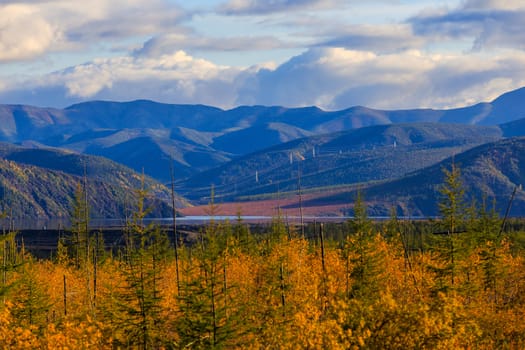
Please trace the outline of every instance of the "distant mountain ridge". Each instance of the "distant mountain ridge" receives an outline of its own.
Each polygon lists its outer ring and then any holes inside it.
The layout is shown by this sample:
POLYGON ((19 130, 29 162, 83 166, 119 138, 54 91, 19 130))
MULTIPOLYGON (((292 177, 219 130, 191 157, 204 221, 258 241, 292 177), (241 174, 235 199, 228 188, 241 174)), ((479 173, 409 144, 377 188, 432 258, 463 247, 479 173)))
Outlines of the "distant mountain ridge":
MULTIPOLYGON (((17 142, 30 139, 41 140, 51 137, 40 133, 44 131, 56 135, 61 134, 68 135, 95 129, 173 129, 181 127, 206 132, 218 132, 223 133, 270 123, 280 123, 289 125, 315 133, 336 131, 372 125, 420 122, 437 122, 484 125, 492 125, 501 124, 525 117, 525 88, 521 88, 502 95, 490 103, 486 102, 466 107, 446 110, 424 109, 400 110, 377 110, 359 106, 337 111, 324 111, 316 107, 295 108, 254 106, 243 106, 228 110, 202 105, 183 105, 159 103, 146 100, 139 100, 128 102, 94 101, 76 104, 64 109, 44 108, 19 105, 0 105, 0 136, 4 141, 17 142)), ((238 154, 244 154, 241 149, 238 154)))
POLYGON ((163 181, 169 180, 169 167, 172 160, 175 164, 175 176, 179 179, 190 177, 201 171, 221 165, 237 157, 298 138, 370 126, 422 122, 492 125, 515 121, 525 116, 525 87, 502 95, 491 102, 484 102, 468 107, 446 110, 422 109, 385 111, 358 106, 338 111, 324 111, 316 107, 290 108, 275 106, 242 106, 229 110, 201 105, 184 105, 166 104, 143 100, 127 102, 95 101, 76 104, 64 109, 42 108, 18 105, 0 105, 0 141, 67 148, 84 153, 101 155, 122 163, 138 171, 142 171, 163 181))

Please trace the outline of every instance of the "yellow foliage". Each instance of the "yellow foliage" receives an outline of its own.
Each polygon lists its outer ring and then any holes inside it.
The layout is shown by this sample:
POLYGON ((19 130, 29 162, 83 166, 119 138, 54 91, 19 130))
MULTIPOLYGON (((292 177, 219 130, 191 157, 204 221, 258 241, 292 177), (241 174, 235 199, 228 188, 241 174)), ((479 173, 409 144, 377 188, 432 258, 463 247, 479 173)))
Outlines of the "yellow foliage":
POLYGON ((11 305, 10 303, 6 303, 0 313, 0 348, 5 349, 34 349, 40 347, 40 339, 34 332, 35 328, 22 328, 14 325, 10 309, 11 305))
POLYGON ((42 344, 43 348, 52 349, 108 349, 112 348, 111 343, 111 339, 104 337, 102 330, 103 327, 101 323, 92 321, 88 315, 85 321, 78 323, 74 323, 70 321, 65 322, 61 327, 57 327, 53 324, 49 325, 44 335, 42 344))
MULTIPOLYGON (((214 327, 222 330, 224 347, 250 349, 377 349, 514 349, 525 348, 525 326, 522 320, 525 310, 525 258, 506 241, 497 246, 488 241, 457 261, 455 282, 451 289, 437 292, 434 288, 438 276, 435 268, 445 267, 442 261, 432 251, 411 251, 407 254, 397 240, 388 241, 379 235, 374 235, 358 250, 343 250, 358 243, 355 237, 349 237, 345 246, 326 244, 323 257, 319 245, 301 238, 290 238, 283 235, 270 242, 263 240, 251 249, 240 249, 233 239, 214 262, 215 281, 211 289, 209 276, 210 270, 204 270, 196 257, 188 253, 180 254, 178 274, 174 259, 165 257, 157 263, 163 264, 158 281, 158 296, 163 327, 159 336, 166 347, 177 347, 185 335, 179 326, 184 315, 183 307, 195 307, 203 316, 195 315, 194 323, 203 327, 202 340, 211 337, 208 330, 214 327), (360 263, 359 259, 382 265, 368 271, 367 280, 379 287, 374 293, 350 295, 346 292, 355 282, 348 273, 360 263), (177 288, 191 282, 197 283, 200 295, 195 303, 212 298, 220 312, 212 324, 209 305, 183 304, 177 288), (494 284, 486 285, 486 251, 493 252, 494 284)), ((119 258, 109 258, 97 267, 96 301, 94 293, 93 270, 86 278, 86 271, 50 261, 36 261, 33 266, 37 283, 49 298, 49 309, 45 324, 23 324, 14 318, 16 298, 9 292, 4 295, 5 303, 0 310, 0 348, 19 349, 102 349, 124 346, 125 336, 118 309, 126 306, 127 300, 118 300, 119 292, 128 287, 119 258)), ((20 268, 8 274, 8 283, 15 285, 22 274, 20 268)))

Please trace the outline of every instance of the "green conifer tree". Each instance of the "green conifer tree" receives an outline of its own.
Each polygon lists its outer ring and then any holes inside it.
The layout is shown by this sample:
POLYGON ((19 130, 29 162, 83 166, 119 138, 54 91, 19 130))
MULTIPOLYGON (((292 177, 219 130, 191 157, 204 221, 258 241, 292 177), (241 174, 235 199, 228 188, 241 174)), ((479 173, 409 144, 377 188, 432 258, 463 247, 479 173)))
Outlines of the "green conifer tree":
POLYGON ((201 234, 200 248, 192 250, 192 263, 188 265, 179 297, 181 313, 176 326, 181 339, 180 347, 203 348, 227 348, 236 345, 239 332, 241 314, 239 305, 235 305, 231 302, 230 293, 231 289, 236 287, 229 282, 229 255, 238 250, 237 241, 234 237, 230 223, 220 224, 212 220, 201 234))
POLYGON ((349 276, 352 282, 351 287, 348 291, 350 297, 357 298, 366 297, 372 299, 378 296, 381 289, 381 277, 383 268, 382 264, 383 258, 381 251, 377 249, 377 234, 373 232, 373 226, 371 221, 368 217, 366 207, 363 200, 362 194, 358 192, 354 208, 354 218, 349 222, 352 232, 347 238, 345 248, 351 268, 349 272, 349 276))
POLYGON ((42 330, 47 327, 47 320, 48 312, 50 308, 49 297, 44 291, 39 282, 34 267, 33 259, 29 258, 24 266, 20 276, 14 288, 12 301, 14 301, 13 307, 11 311, 16 321, 20 326, 29 328, 35 326, 42 330))
POLYGON ((119 313, 118 326, 126 336, 125 340, 116 346, 127 346, 148 349, 163 347, 163 339, 162 335, 164 321, 161 315, 161 306, 162 296, 159 285, 161 276, 161 271, 165 266, 166 259, 171 251, 167 235, 155 223, 145 224, 145 218, 149 211, 145 206, 145 202, 148 192, 144 187, 144 177, 141 187, 137 192, 137 207, 126 227, 126 244, 124 258, 121 271, 126 282, 125 287, 117 294, 119 313))
POLYGON ((76 189, 73 200, 71 214, 71 256, 77 268, 86 268, 86 266, 89 262, 90 250, 91 250, 89 232, 89 206, 87 200, 87 195, 86 190, 80 182, 79 182, 76 189))
POLYGON ((455 287, 458 271, 459 260, 463 257, 468 255, 465 244, 468 240, 468 235, 466 235, 466 221, 468 210, 465 201, 465 192, 463 184, 461 180, 461 173, 459 167, 452 163, 451 170, 443 168, 444 178, 444 182, 440 189, 441 198, 438 204, 441 216, 442 230, 434 235, 433 247, 439 258, 439 263, 432 267, 436 275, 436 282, 435 291, 445 291, 455 287))

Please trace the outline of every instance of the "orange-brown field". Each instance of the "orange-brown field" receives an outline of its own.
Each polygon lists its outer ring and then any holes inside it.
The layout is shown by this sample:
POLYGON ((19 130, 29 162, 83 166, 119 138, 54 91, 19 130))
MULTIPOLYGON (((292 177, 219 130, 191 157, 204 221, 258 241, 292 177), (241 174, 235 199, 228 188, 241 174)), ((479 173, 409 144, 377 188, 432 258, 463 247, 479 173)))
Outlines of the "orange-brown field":
MULTIPOLYGON (((232 216, 240 214, 244 215, 263 216, 273 216, 277 214, 280 207, 281 209, 281 214, 285 216, 300 216, 299 196, 285 198, 253 201, 216 203, 217 207, 214 215, 227 215, 232 216)), ((347 203, 324 203, 320 199, 327 194, 310 194, 302 196, 303 208, 303 215, 308 216, 342 216, 351 203, 351 200, 347 203)), ((178 210, 181 214, 186 216, 203 215, 210 215, 210 205, 199 205, 178 210)))

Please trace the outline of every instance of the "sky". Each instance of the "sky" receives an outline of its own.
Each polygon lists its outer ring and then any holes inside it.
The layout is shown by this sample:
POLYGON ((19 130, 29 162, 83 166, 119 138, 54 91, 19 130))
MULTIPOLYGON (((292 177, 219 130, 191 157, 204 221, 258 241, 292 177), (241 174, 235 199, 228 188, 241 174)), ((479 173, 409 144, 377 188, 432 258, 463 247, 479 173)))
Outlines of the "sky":
POLYGON ((166 103, 210 105, 228 109, 241 105, 278 105, 287 107, 316 106, 326 110, 338 110, 358 105, 381 109, 430 108, 454 108, 492 100, 505 92, 525 86, 525 0, 169 0, 1 0, 0 5, 0 104, 19 104, 63 108, 75 103, 92 100, 127 101, 145 99, 166 103))

